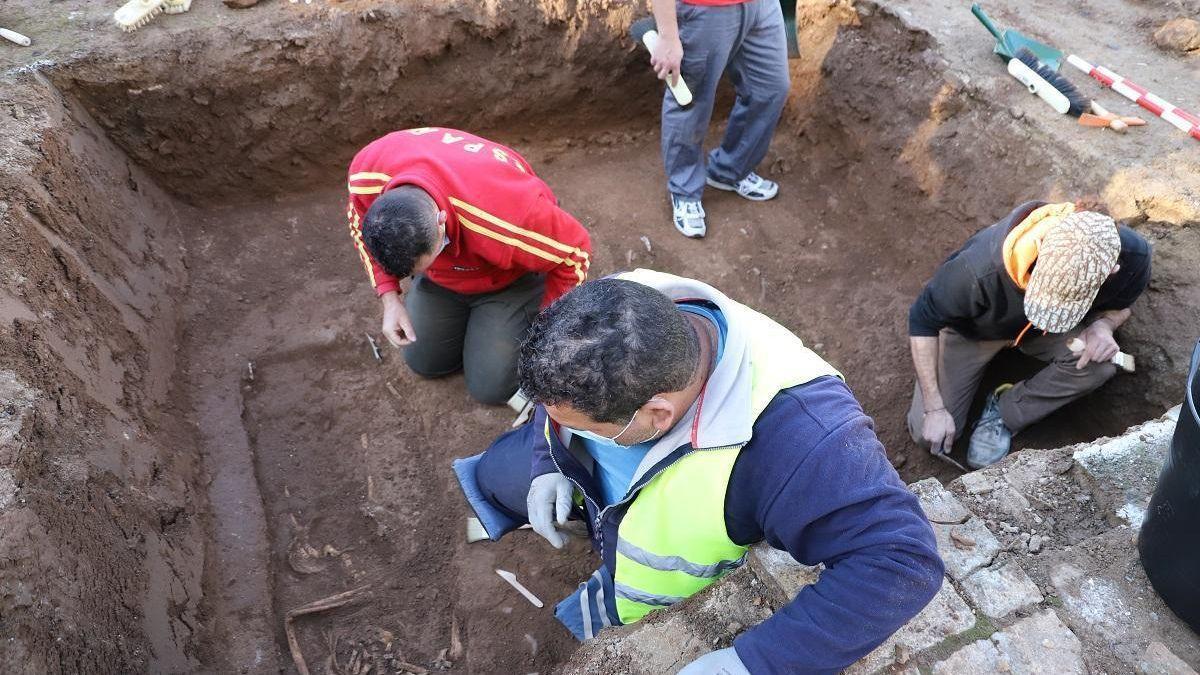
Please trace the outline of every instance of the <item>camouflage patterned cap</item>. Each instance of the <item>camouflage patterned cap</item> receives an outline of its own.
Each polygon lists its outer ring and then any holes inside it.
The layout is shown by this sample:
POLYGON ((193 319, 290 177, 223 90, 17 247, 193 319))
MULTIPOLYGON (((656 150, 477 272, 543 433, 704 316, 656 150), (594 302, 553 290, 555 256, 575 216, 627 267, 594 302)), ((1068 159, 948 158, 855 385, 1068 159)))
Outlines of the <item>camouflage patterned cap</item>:
POLYGON ((1037 258, 1024 299, 1024 307, 1027 318, 1036 328, 1052 333, 1065 333, 1076 327, 1088 312, 1101 286, 1116 266, 1121 247, 1118 231, 1112 218, 1096 212, 1082 211, 1071 214, 1050 229, 1042 239, 1037 258))

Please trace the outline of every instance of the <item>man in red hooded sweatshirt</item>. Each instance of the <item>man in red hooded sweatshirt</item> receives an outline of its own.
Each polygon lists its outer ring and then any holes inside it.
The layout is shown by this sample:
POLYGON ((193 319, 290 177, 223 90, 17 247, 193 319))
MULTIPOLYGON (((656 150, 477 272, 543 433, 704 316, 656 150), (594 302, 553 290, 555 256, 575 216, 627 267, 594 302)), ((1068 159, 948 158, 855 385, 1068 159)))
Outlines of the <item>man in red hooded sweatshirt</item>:
POLYGON ((420 128, 393 132, 372 142, 356 155, 349 168, 349 225, 356 249, 383 304, 382 334, 396 347, 405 347, 404 358, 412 370, 423 377, 440 377, 463 369, 469 393, 479 402, 502 404, 517 390, 516 360, 519 345, 535 313, 586 279, 590 263, 590 238, 580 223, 559 207, 551 189, 535 174, 527 161, 512 149, 466 132, 445 128, 420 128), (407 293, 401 288, 400 279, 412 277, 407 293))

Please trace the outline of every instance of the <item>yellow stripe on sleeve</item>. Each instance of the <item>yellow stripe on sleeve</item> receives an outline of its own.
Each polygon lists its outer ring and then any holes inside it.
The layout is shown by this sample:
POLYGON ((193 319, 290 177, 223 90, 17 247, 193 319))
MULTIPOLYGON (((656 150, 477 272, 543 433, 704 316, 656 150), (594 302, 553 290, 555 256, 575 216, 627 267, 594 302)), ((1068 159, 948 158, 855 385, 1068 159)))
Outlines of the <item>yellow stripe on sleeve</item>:
POLYGON ((384 186, 361 187, 350 185, 348 185, 348 190, 350 194, 378 194, 382 192, 384 186))
POLYGON ((347 214, 349 218, 349 226, 354 244, 355 248, 366 271, 373 288, 377 285, 374 269, 362 238, 360 220, 356 212, 351 208, 347 214))
POLYGON ((586 265, 590 265, 588 253, 579 248, 562 243, 540 233, 521 228, 505 221, 481 209, 451 196, 450 201, 452 205, 492 224, 512 232, 516 233, 565 253, 575 255, 586 265))
POLYGON ((586 273, 579 263, 569 258, 559 257, 514 238, 508 237, 469 220, 459 213, 458 220, 467 229, 500 242, 517 248, 535 256, 557 264, 564 264, 573 268, 581 284, 586 278, 586 273))
POLYGON ((362 180, 378 180, 383 182, 387 182, 391 180, 391 176, 383 173, 371 172, 362 172, 350 175, 349 180, 351 182, 362 180))

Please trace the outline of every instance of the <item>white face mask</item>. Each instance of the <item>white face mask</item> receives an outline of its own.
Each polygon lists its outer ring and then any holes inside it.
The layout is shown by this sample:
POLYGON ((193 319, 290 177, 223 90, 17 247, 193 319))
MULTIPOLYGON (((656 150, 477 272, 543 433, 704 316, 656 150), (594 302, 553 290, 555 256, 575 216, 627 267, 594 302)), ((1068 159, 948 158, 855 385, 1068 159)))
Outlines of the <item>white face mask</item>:
POLYGON ((638 409, 631 417, 628 423, 617 433, 610 437, 604 436, 593 432, 566 427, 574 434, 587 439, 604 446, 626 448, 651 441, 658 437, 660 430, 656 429, 650 438, 628 445, 617 442, 616 439, 623 435, 631 427, 641 409, 638 409))

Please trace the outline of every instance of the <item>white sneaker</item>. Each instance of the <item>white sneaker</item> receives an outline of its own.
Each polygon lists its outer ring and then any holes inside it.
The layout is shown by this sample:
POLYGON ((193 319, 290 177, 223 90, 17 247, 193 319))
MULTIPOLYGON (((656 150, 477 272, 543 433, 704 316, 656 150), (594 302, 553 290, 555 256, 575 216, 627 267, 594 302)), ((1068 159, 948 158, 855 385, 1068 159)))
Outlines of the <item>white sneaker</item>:
POLYGON ((746 199, 753 201, 765 201, 774 198, 778 193, 779 185, 752 172, 735 184, 729 184, 718 181, 710 177, 706 177, 707 184, 714 188, 726 191, 732 191, 746 199))
POLYGON ((673 221, 676 228, 683 235, 690 238, 703 238, 706 234, 705 214, 700 200, 690 200, 672 195, 673 215, 673 221))

